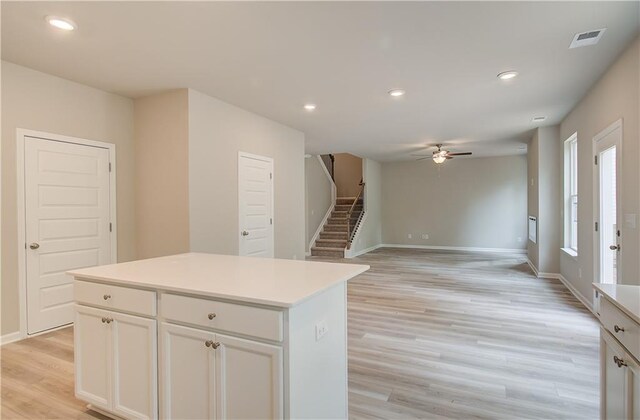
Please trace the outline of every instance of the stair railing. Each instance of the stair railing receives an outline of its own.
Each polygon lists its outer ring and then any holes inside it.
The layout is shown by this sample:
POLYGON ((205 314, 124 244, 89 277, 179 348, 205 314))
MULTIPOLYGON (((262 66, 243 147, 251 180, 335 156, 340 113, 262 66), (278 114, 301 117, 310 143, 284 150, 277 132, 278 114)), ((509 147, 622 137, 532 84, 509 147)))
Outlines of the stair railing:
POLYGON ((362 198, 364 193, 365 183, 361 180, 359 184, 360 188, 359 192, 355 198, 353 203, 347 213, 347 224, 348 230, 347 249, 350 249, 354 234, 357 227, 361 219, 364 212, 364 207, 361 212, 359 217, 352 226, 351 221, 351 217, 358 202, 362 198))

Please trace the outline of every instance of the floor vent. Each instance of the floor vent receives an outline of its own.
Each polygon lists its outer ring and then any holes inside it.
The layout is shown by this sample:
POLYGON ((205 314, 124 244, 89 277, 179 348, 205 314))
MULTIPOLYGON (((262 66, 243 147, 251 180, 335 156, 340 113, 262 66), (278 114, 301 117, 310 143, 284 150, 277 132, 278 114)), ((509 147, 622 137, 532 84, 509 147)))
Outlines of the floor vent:
POLYGON ((606 29, 607 28, 602 29, 594 30, 581 33, 577 33, 574 37, 569 47, 570 49, 587 46, 594 45, 598 43, 602 37, 606 29))

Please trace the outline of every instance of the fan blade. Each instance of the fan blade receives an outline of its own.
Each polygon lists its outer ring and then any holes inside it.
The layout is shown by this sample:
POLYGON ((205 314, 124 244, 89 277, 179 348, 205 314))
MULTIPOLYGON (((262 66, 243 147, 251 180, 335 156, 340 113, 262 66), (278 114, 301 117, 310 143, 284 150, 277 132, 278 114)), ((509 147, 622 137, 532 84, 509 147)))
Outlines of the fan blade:
POLYGON ((453 159, 453 157, 448 155, 444 157, 447 159, 453 159))
POLYGON ((463 152, 459 153, 447 153, 447 156, 459 156, 472 155, 472 152, 463 152))
POLYGON ((428 156, 424 157, 421 158, 415 160, 417 161, 421 161, 422 160, 429 159, 433 158, 431 156, 428 156))

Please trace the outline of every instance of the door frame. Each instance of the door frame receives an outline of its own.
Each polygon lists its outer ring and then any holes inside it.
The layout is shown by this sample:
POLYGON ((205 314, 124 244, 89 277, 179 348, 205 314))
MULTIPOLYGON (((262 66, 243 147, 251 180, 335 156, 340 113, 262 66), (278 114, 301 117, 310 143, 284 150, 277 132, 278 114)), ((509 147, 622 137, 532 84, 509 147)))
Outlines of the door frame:
POLYGON ((25 213, 26 209, 25 200, 25 143, 27 137, 51 141, 102 148, 109 150, 109 160, 111 164, 111 170, 109 174, 110 216, 112 227, 110 234, 111 248, 111 263, 117 263, 117 233, 116 178, 116 144, 32 130, 19 128, 16 131, 16 156, 17 178, 17 240, 18 260, 19 322, 19 339, 23 339, 29 336, 34 336, 55 330, 56 328, 29 335, 27 331, 27 291, 26 268, 26 222, 25 213))
MULTIPOLYGON (((616 197, 617 201, 616 206, 616 216, 619 228, 617 230, 622 231, 620 227, 622 223, 621 213, 623 206, 623 200, 621 192, 621 179, 622 169, 623 127, 623 119, 618 119, 595 135, 592 140, 592 157, 598 156, 597 148, 598 142, 615 130, 620 128, 620 138, 615 142, 616 152, 616 197)), ((600 220, 600 162, 597 165, 592 163, 592 205, 593 223, 592 227, 593 237, 593 266, 594 280, 597 275, 597 280, 600 281, 600 235, 601 231, 600 220), (594 226, 598 222, 598 231, 596 232, 594 226)), ((617 262, 618 266, 616 283, 620 285, 622 277, 621 264, 624 248, 622 245, 617 257, 617 262)), ((622 244, 622 234, 617 243, 622 244)))
MULTIPOLYGON (((238 196, 238 212, 237 210, 238 218, 238 226, 237 235, 242 230, 240 216, 241 205, 240 200, 240 180, 241 162, 242 158, 246 158, 258 160, 270 163, 272 176, 270 180, 271 186, 271 197, 272 241, 273 256, 270 258, 275 258, 275 226, 276 222, 275 213, 275 190, 274 186, 275 176, 275 170, 274 159, 270 157, 253 154, 245 152, 239 151, 238 154, 237 181, 238 189, 237 188, 238 196)), ((238 235, 238 255, 240 255, 241 247, 241 239, 238 235)))

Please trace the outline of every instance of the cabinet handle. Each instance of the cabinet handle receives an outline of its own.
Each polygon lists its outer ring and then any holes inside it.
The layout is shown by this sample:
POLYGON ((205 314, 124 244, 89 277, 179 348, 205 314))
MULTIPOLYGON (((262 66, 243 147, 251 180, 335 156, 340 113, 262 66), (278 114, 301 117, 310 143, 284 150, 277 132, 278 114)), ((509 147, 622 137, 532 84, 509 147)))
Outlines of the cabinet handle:
POLYGON ((209 313, 208 315, 208 319, 211 320, 212 320, 218 315, 215 313, 209 313))
POLYGON ((111 298, 111 295, 109 294, 105 294, 103 297, 104 300, 107 300, 111 298))
POLYGON ((101 321, 102 319, 102 323, 106 323, 107 321, 106 322, 106 317, 102 317, 101 321))
POLYGON ((627 366, 626 361, 625 363, 623 359, 616 357, 618 356, 614 356, 613 359, 615 363, 616 363, 619 368, 623 366, 627 366))
POLYGON ((209 340, 205 341, 205 347, 211 347, 214 349, 216 349, 220 347, 220 343, 219 342, 215 342, 211 340, 209 340))
POLYGON ((616 333, 620 332, 624 332, 626 330, 622 327, 617 326, 619 325, 614 325, 614 330, 616 333))
POLYGON ((106 319, 106 323, 108 324, 112 322, 113 320, 114 319, 109 317, 107 318, 106 319))

